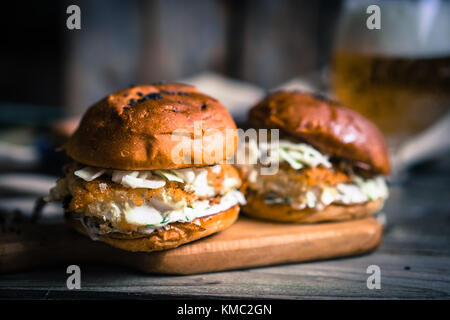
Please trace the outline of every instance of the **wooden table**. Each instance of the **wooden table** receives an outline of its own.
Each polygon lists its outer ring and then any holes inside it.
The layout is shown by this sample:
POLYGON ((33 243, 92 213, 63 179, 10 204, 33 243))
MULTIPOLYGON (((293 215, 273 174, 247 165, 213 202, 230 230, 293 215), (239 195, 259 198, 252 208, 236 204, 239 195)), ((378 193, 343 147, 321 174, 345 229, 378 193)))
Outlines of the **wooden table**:
POLYGON ((297 264, 188 276, 158 276, 146 275, 129 269, 100 265, 80 265, 82 274, 80 290, 68 290, 66 286, 66 266, 62 266, 12 274, 0 275, 0 298, 70 299, 75 298, 95 299, 100 298, 160 298, 271 298, 294 299, 329 299, 378 298, 411 299, 419 298, 434 299, 450 299, 450 168, 448 158, 438 163, 433 163, 415 170, 404 183, 392 186, 390 198, 385 208, 388 220, 383 244, 380 249, 373 253, 357 257, 297 264), (366 283, 368 276, 366 270, 369 265, 378 265, 381 270, 381 289, 368 290, 366 283))

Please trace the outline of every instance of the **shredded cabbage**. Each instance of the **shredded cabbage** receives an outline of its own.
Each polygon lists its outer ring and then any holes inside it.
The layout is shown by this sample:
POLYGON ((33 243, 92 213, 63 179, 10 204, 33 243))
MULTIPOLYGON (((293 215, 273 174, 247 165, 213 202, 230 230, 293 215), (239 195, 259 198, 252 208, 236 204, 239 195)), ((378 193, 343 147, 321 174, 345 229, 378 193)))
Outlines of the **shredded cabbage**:
MULTIPOLYGON (((284 150, 286 154, 288 154, 290 158, 303 165, 311 167, 316 167, 322 165, 328 168, 332 167, 332 164, 329 162, 328 157, 319 152, 318 150, 307 144, 303 143, 294 143, 289 141, 283 140, 279 140, 279 146, 280 150, 284 150)), ((291 164, 290 162, 287 163, 291 164)))
MULTIPOLYGON (((214 188, 208 184, 207 178, 208 172, 205 168, 191 168, 172 170, 151 170, 136 171, 114 170, 103 169, 91 167, 85 167, 74 172, 75 175, 86 181, 91 181, 105 174, 110 175, 112 181, 130 188, 144 188, 155 189, 164 187, 167 181, 175 181, 181 183, 186 183, 186 189, 195 191, 196 195, 201 196, 213 196, 215 192, 214 188)), ((220 164, 210 169, 219 174, 221 169, 220 164)), ((234 182, 235 185, 236 180, 227 180, 227 184, 230 188, 234 182)))
POLYGON ((86 181, 91 181, 99 177, 105 173, 107 171, 104 169, 102 169, 90 167, 85 167, 85 168, 78 170, 74 172, 74 175, 79 177, 86 181))
POLYGON ((279 156, 280 156, 282 160, 286 161, 293 169, 298 170, 304 167, 303 166, 298 160, 297 160, 292 157, 289 151, 286 151, 282 148, 280 148, 279 151, 279 156))
POLYGON ((121 184, 127 187, 134 188, 142 188, 155 189, 160 188, 165 186, 166 182, 164 179, 157 177, 142 177, 144 178, 134 177, 134 176, 130 174, 131 175, 125 175, 122 179, 121 184))
POLYGON ((184 183, 184 180, 175 174, 174 171, 162 170, 154 170, 154 172, 163 178, 168 179, 166 180, 173 181, 183 183, 184 183))
POLYGON ((309 145, 304 143, 295 143, 285 140, 280 140, 278 146, 274 144, 260 142, 258 146, 255 140, 251 140, 247 143, 246 147, 249 153, 249 164, 253 164, 257 162, 254 159, 262 160, 262 155, 268 155, 268 161, 286 161, 293 169, 298 170, 302 169, 304 166, 315 167, 321 165, 328 168, 333 167, 326 155, 324 155, 316 149, 309 145))
POLYGON ((359 176, 355 176, 354 179, 355 183, 368 199, 373 200, 380 198, 387 198, 389 192, 385 180, 381 177, 377 177, 373 179, 369 179, 365 180, 359 176))

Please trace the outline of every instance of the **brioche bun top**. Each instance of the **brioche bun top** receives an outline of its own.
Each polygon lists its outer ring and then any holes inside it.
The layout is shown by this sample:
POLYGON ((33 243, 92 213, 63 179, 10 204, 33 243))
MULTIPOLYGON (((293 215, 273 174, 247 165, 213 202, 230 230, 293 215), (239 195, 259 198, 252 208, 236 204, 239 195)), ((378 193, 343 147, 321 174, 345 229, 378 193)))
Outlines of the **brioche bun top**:
POLYGON ((356 166, 376 174, 388 174, 391 168, 388 150, 383 135, 375 125, 362 115, 335 102, 313 94, 294 91, 278 91, 270 94, 250 110, 249 121, 253 126, 261 128, 280 128, 280 134, 305 142, 315 147, 319 150, 333 157, 349 160, 356 166))
POLYGON ((174 83, 135 86, 111 94, 89 108, 84 115, 77 129, 65 145, 64 148, 69 156, 80 163, 97 167, 128 170, 174 169, 217 164, 233 156, 237 147, 237 137, 226 133, 236 133, 236 125, 226 108, 217 100, 200 92, 193 86, 174 83), (175 159, 172 155, 172 150, 182 147, 185 152, 175 159))

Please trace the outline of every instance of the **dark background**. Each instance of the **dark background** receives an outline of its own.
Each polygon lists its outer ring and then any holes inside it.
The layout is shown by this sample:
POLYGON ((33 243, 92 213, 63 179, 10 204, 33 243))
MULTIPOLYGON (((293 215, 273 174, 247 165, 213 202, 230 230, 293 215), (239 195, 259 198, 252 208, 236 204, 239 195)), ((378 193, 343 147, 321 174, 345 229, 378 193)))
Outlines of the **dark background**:
POLYGON ((14 2, 1 10, 2 49, 0 53, 0 101, 38 105, 62 109, 62 114, 78 114, 107 93, 131 84, 180 79, 206 70, 219 72, 227 76, 251 82, 264 88, 271 88, 297 76, 316 70, 329 62, 334 31, 341 1, 267 0, 150 0, 146 1, 94 0, 37 2, 39 1, 14 2), (66 29, 66 7, 76 3, 81 9, 81 30, 70 30, 66 29))

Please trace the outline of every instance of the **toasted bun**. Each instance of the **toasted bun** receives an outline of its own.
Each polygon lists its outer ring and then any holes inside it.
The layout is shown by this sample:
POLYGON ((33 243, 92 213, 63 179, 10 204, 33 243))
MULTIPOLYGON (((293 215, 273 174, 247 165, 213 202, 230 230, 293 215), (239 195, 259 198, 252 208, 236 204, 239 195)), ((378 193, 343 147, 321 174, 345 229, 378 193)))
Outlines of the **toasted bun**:
POLYGON ((298 210, 294 209, 288 204, 266 204, 261 196, 254 194, 249 194, 247 197, 247 205, 243 206, 242 209, 243 213, 251 217, 267 220, 283 222, 308 223, 312 223, 349 220, 366 217, 371 215, 381 209, 383 205, 383 200, 379 199, 375 201, 371 201, 363 204, 347 205, 330 205, 321 210, 308 209, 298 210))
POLYGON ((342 106, 335 102, 311 94, 294 91, 278 91, 269 95, 250 110, 249 121, 253 126, 263 128, 279 128, 282 134, 305 141, 323 152, 332 156, 349 160, 362 168, 378 174, 388 174, 391 168, 388 151, 382 134, 373 123, 358 113, 342 106))
POLYGON ((78 128, 64 147, 69 156, 80 163, 98 167, 129 170, 173 169, 216 164, 233 156, 237 147, 237 136, 230 135, 226 136, 226 132, 236 133, 236 126, 228 111, 218 100, 201 93, 193 86, 171 83, 165 84, 135 86, 112 94, 90 107, 84 115, 78 128), (172 150, 180 150, 181 145, 185 155, 172 160, 172 150), (172 133, 177 129, 177 135, 174 139, 172 133))
MULTIPOLYGON (((117 233, 101 236, 99 240, 115 247, 125 250, 135 252, 146 252, 159 251, 177 247, 183 244, 199 239, 228 228, 237 220, 240 206, 237 205, 227 210, 208 216, 196 219, 190 223, 177 222, 169 224, 167 229, 159 229, 150 234, 146 235, 134 233, 129 235, 117 233)), ((67 223, 84 235, 88 235, 86 230, 79 220, 68 218, 67 223)))

